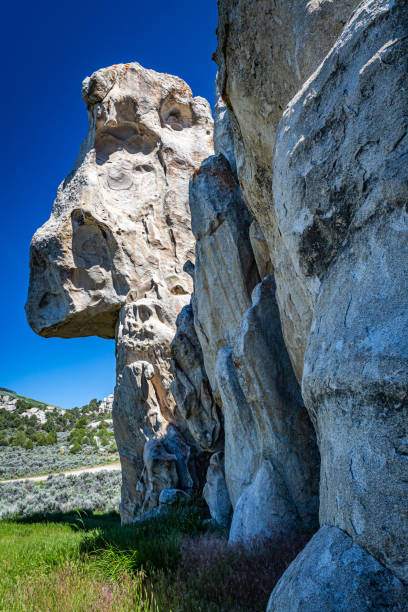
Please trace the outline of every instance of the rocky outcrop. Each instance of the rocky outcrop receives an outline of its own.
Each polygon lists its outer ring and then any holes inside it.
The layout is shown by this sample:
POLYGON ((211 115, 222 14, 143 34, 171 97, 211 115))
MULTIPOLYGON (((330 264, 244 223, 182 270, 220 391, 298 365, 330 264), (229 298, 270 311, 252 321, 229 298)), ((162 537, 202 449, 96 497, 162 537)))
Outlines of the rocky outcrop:
POLYGON ((354 542, 352 538, 336 527, 323 526, 298 556, 278 583, 268 604, 267 612, 316 612, 320 610, 328 610, 332 612, 345 612, 351 611, 366 612, 381 611, 406 612, 406 596, 403 585, 392 573, 354 542))
POLYGON ((227 490, 233 510, 230 540, 248 542, 261 533, 275 538, 294 531, 313 533, 317 526, 318 456, 313 429, 304 406, 283 341, 275 298, 275 286, 272 276, 259 283, 260 276, 272 270, 267 247, 261 230, 251 216, 243 201, 235 170, 231 132, 223 104, 218 100, 215 122, 216 148, 221 152, 205 161, 190 183, 190 201, 192 228, 197 241, 193 300, 194 324, 202 350, 205 369, 215 397, 221 408, 224 427, 224 453, 212 458, 208 472, 204 494, 214 518, 225 525, 230 512, 229 505, 225 500, 227 490))
POLYGON ((408 261, 408 219, 406 205, 408 201, 407 160, 408 97, 400 94, 408 85, 408 18, 406 3, 370 0, 358 10, 320 68, 289 106, 283 117, 277 140, 274 189, 276 214, 283 241, 290 252, 297 280, 312 307, 311 327, 304 330, 303 395, 317 428, 322 457, 320 523, 339 527, 399 577, 408 583, 408 523, 406 519, 406 483, 408 468, 403 440, 407 437, 408 323, 407 313, 408 261), (303 225, 293 232, 293 223, 302 216, 303 225))
POLYGON ((231 348, 224 348, 219 352, 217 364, 218 387, 221 393, 225 424, 225 438, 226 474, 232 501, 235 508, 230 533, 230 541, 242 540, 249 541, 261 533, 275 538, 294 533, 311 534, 317 529, 319 459, 313 428, 305 409, 283 340, 275 297, 275 284, 272 276, 268 276, 253 290, 251 307, 245 312, 231 348))
POLYGON ((171 385, 171 389, 178 409, 185 421, 192 437, 203 451, 214 451, 220 439, 222 432, 222 426, 219 408, 215 402, 204 366, 201 347, 195 330, 193 310, 191 304, 183 308, 177 320, 177 332, 171 345, 172 359, 172 372, 174 379, 171 385))
POLYGON ((249 229, 252 219, 242 199, 239 185, 228 161, 223 154, 207 158, 191 181, 190 192, 190 203, 192 228, 196 241, 196 260, 194 276, 194 287, 195 297, 193 304, 195 328, 202 348, 205 368, 215 396, 219 397, 215 375, 216 362, 218 351, 223 347, 230 344, 243 314, 250 304, 251 291, 260 279, 249 239, 249 229))
POLYGON ((211 150, 211 119, 208 105, 177 78, 148 71, 133 63, 99 71, 83 83, 91 127, 73 171, 60 187, 50 220, 34 236, 31 254, 31 280, 27 312, 32 327, 41 335, 69 337, 94 334, 116 339, 117 373, 113 415, 123 469, 122 520, 130 523, 138 512, 156 513, 205 483, 202 491, 214 520, 230 531, 230 542, 316 534, 282 577, 271 596, 268 611, 406 610, 408 575, 408 523, 406 519, 408 334, 407 322, 408 254, 408 118, 408 16, 406 0, 363 0, 328 0, 260 1, 218 0, 220 16, 217 53, 219 98, 215 107, 214 156, 211 150))
POLYGON ((30 258, 30 285, 26 309, 29 322, 35 331, 44 336, 72 337, 94 335, 116 339, 117 372, 113 416, 123 475, 121 514, 123 522, 130 522, 138 511, 156 505, 161 488, 181 488, 194 481, 189 468, 189 452, 177 426, 182 423, 170 391, 170 344, 174 336, 176 316, 189 301, 192 288, 191 277, 182 269, 186 259, 194 259, 194 239, 190 229, 188 201, 188 183, 192 173, 212 151, 212 120, 209 105, 203 98, 194 98, 187 85, 178 78, 144 69, 136 63, 118 65, 97 71, 83 82, 83 96, 88 108, 89 130, 73 170, 60 186, 50 219, 33 237, 30 258))
POLYGON ((13 391, 4 388, 0 388, 0 409, 12 413, 16 411, 23 417, 35 417, 40 424, 44 424, 49 416, 58 416, 64 414, 65 410, 59 407, 45 404, 37 400, 32 400, 23 396, 19 395, 13 391), (22 407, 26 409, 22 413, 21 411, 22 407))
POLYGON ((229 493, 225 477, 224 452, 220 451, 212 455, 206 476, 206 483, 203 490, 203 496, 209 508, 213 520, 219 525, 224 528, 229 528, 232 514, 232 507, 229 493))
MULTIPOLYGON (((284 340, 316 432, 321 456, 320 495, 320 531, 283 576, 270 600, 269 610, 294 610, 405 609, 408 560, 406 506, 407 464, 406 460, 408 352, 407 337, 407 172, 407 58, 408 14, 405 0, 365 0, 352 15, 356 2, 254 2, 220 0, 219 48, 220 88, 232 120, 238 174, 245 199, 267 242, 277 288, 276 294, 284 340)), ((225 368, 230 367, 234 355, 224 355, 225 368)), ((254 353, 246 351, 250 364, 254 353)))
MULTIPOLYGON (((228 107, 234 138, 234 149, 239 179, 245 201, 259 225, 271 249, 277 242, 281 245, 273 204, 272 173, 276 132, 285 107, 324 58, 338 37, 353 9, 361 0, 295 0, 291 2, 262 0, 248 4, 245 0, 218 0, 219 12, 217 61, 219 69, 218 86, 221 94, 228 107)), ((311 322, 311 307, 301 289, 286 291, 286 277, 293 275, 289 253, 282 254, 280 246, 279 255, 273 262, 277 283, 277 298, 282 319, 285 319, 284 336, 299 382, 303 363, 304 339, 301 335, 304 324, 311 322)))

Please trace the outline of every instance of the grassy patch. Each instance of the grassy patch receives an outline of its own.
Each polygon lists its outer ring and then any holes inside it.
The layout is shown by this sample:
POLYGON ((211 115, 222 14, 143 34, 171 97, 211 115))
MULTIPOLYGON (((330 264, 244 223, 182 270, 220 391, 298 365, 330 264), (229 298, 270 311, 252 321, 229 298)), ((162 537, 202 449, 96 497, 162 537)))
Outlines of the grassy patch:
POLYGON ((183 505, 166 514, 122 529, 117 514, 62 514, 0 522, 0 610, 43 611, 79 611, 216 612, 263 611, 274 584, 304 542, 258 542, 256 548, 245 549, 240 546, 229 546, 221 533, 206 530, 204 510, 191 505, 183 505))

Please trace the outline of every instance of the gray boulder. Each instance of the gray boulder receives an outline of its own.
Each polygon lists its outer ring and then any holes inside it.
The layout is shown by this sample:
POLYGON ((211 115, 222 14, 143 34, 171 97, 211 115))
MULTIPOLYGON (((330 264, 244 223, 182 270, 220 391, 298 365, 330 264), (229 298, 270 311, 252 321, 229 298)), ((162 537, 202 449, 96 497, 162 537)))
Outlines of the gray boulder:
POLYGON ((229 541, 250 541, 259 534, 276 537, 292 533, 312 534, 318 527, 318 492, 319 458, 314 431, 301 398, 300 391, 283 340, 275 297, 275 284, 272 276, 267 276, 253 291, 251 308, 246 311, 231 347, 219 352, 216 369, 224 413, 226 478, 234 508, 229 541))
POLYGON ((203 491, 204 498, 209 508, 212 518, 217 525, 225 528, 229 527, 232 513, 232 507, 228 490, 225 478, 224 457, 224 453, 221 451, 212 455, 207 473, 206 482, 203 491))
POLYGON ((362 4, 321 66, 290 104, 282 119, 276 142, 274 186, 275 210, 282 242, 290 256, 292 274, 285 277, 285 292, 293 296, 299 286, 311 308, 311 325, 305 320, 298 340, 304 343, 302 391, 308 410, 316 426, 321 455, 320 522, 343 530, 400 578, 408 583, 408 523, 406 513, 408 467, 405 441, 408 435, 407 389, 408 371, 408 172, 408 14, 405 0, 370 0, 362 4))
POLYGON ((323 610, 330 612, 377 612, 381 611, 406 612, 408 608, 404 586, 395 576, 348 536, 338 528, 325 526, 315 535, 285 573, 275 588, 268 603, 267 612, 316 612, 323 610))

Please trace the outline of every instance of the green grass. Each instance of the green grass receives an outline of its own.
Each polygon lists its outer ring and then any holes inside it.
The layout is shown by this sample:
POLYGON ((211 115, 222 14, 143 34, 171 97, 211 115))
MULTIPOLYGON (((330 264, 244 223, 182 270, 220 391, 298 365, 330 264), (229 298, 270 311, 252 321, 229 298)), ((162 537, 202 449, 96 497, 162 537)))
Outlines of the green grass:
POLYGON ((120 548, 125 540, 126 529, 121 529, 117 514, 104 516, 92 515, 84 519, 74 515, 55 515, 39 522, 33 517, 28 523, 21 520, 0 522, 0 610, 44 611, 133 610, 156 611, 152 597, 144 587, 145 575, 141 566, 142 561, 148 562, 147 556, 136 559, 137 551, 132 550, 132 555, 120 548))
POLYGON ((178 535, 202 532, 202 519, 200 511, 189 508, 171 513, 166 517, 143 522, 135 526, 121 528, 118 514, 101 515, 97 513, 58 514, 0 521, 0 610, 42 611, 67 610, 72 611, 107 610, 159 612, 158 606, 146 572, 160 581, 162 572, 177 568, 180 557, 180 551, 177 540, 178 535))
POLYGON ((0 521, 0 611, 39 612, 264 612, 272 588, 299 548, 259 542, 251 551, 236 545, 228 546, 224 535, 206 526, 203 521, 205 514, 202 508, 187 504, 173 509, 167 514, 127 527, 121 527, 117 513, 59 514, 0 521))

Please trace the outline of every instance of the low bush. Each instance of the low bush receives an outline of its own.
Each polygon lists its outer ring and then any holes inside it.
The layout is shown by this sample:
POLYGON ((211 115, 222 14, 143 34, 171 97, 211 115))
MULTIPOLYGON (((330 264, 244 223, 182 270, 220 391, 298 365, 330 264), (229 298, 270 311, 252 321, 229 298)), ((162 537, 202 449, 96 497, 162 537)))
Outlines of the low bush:
POLYGON ((75 440, 74 444, 70 447, 70 453, 75 454, 76 454, 82 451, 82 447, 78 440, 75 440))
POLYGON ((57 438, 57 434, 55 430, 51 430, 46 437, 46 443, 47 445, 51 445, 56 444, 58 440, 57 438))
POLYGON ((96 510, 106 512, 118 510, 120 495, 121 473, 117 471, 103 471, 95 473, 84 473, 77 475, 62 475, 50 476, 42 482, 24 481, 0 484, 0 519, 17 515, 24 517, 39 513, 43 514, 57 512, 71 512, 78 508, 90 511, 96 510))
POLYGON ((64 471, 81 467, 97 465, 119 460, 117 452, 113 453, 108 449, 98 449, 94 445, 82 447, 81 451, 73 454, 68 451, 71 445, 65 433, 58 433, 58 443, 53 445, 38 446, 34 445, 32 450, 19 447, 4 446, 0 445, 0 481, 13 478, 46 474, 52 472, 64 471))
POLYGON ((49 472, 105 463, 114 459, 118 459, 117 450, 114 444, 111 419, 111 410, 107 408, 101 409, 101 402, 95 399, 83 406, 64 411, 57 409, 49 409, 46 404, 9 392, 11 396, 17 398, 15 410, 8 410, 5 406, 1 406, 2 397, 0 392, 0 480, 16 477, 40 475, 49 472), (33 408, 37 409, 36 416, 23 413, 33 408), (96 423, 102 423, 102 427, 96 431, 95 427, 96 423))

